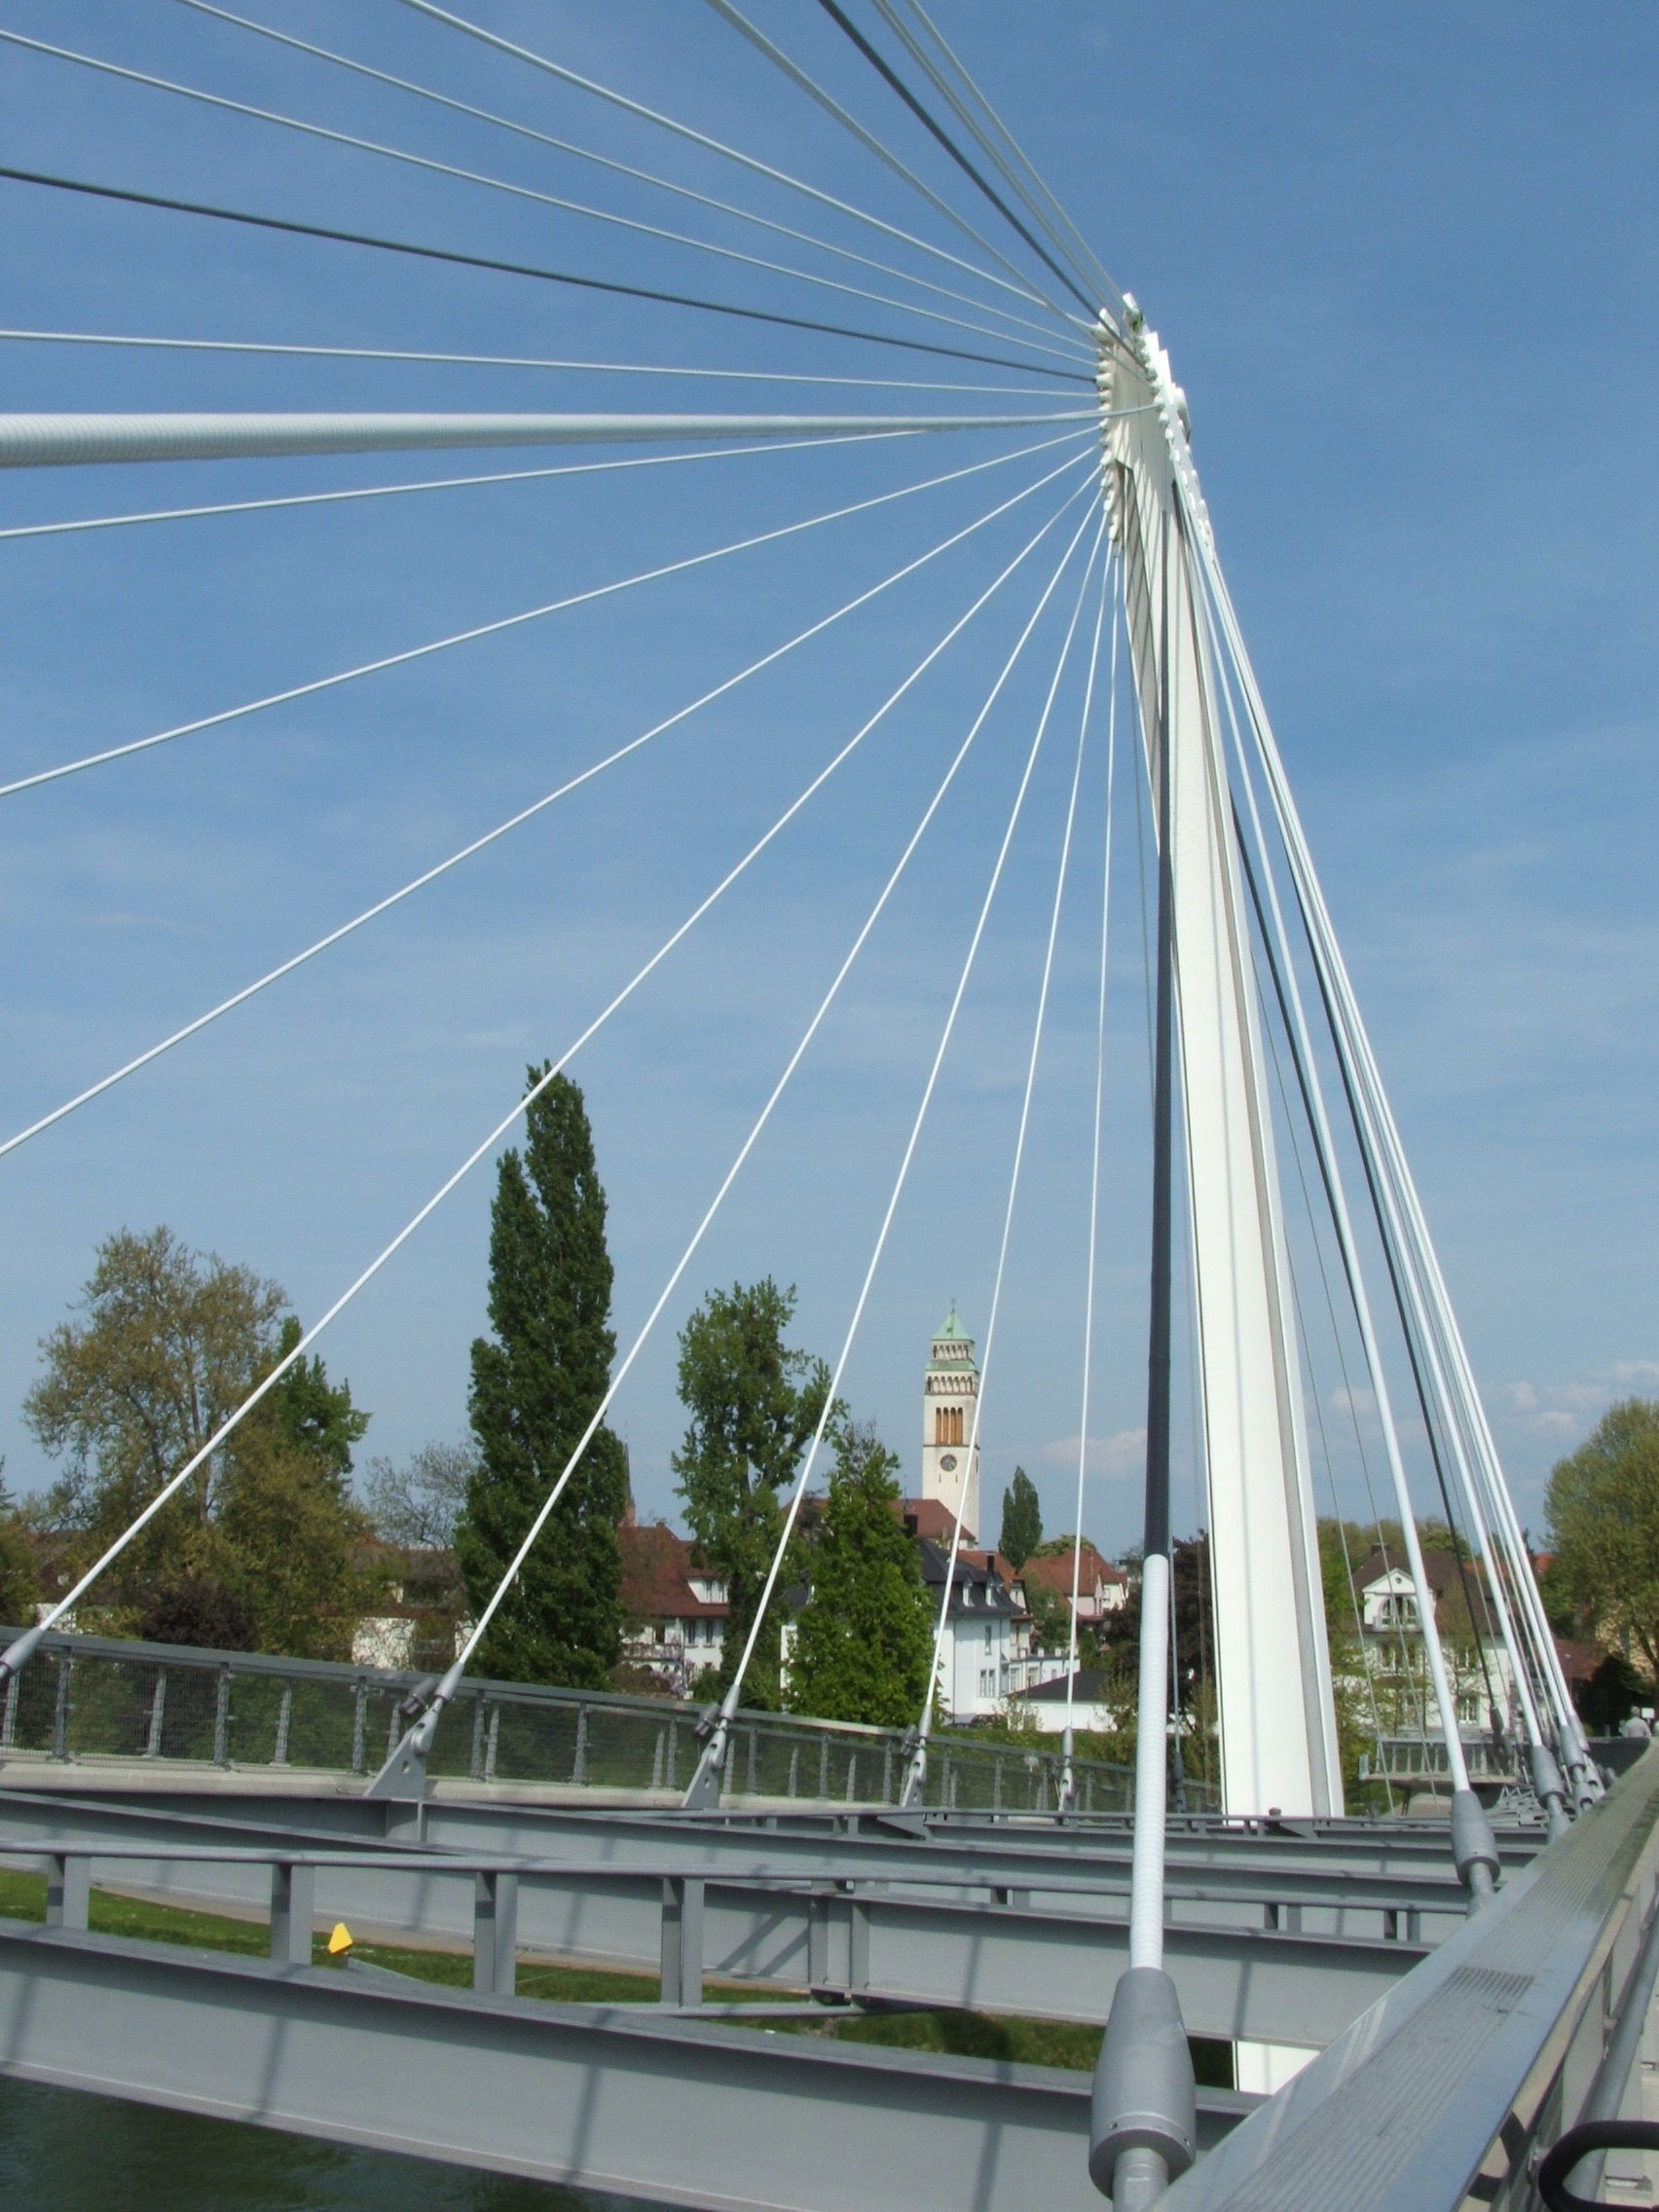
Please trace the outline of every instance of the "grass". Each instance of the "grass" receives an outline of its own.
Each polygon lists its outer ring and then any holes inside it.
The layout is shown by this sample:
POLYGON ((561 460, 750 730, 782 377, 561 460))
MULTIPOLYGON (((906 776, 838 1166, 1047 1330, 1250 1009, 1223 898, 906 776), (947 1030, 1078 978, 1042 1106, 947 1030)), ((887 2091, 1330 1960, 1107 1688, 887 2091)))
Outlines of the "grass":
MULTIPOLYGON (((956 2010, 872 2013, 856 2018, 780 2020, 778 2032, 812 2034, 845 2043, 986 2058, 1084 2071, 1092 2069, 1102 2037, 1099 2027, 956 2010)), ((92 1932, 245 1956, 268 1956, 269 1935, 264 1923, 120 1896, 93 1888, 88 1921, 92 1932)), ((569 2003, 654 2005, 661 1990, 657 1974, 525 1963, 519 1965, 516 1987, 519 1996, 569 2003)), ((469 1953, 358 1941, 350 1956, 437 1986, 470 1988, 473 1964, 469 1953)), ((40 1923, 45 1918, 45 1875, 0 1868, 0 1917, 40 1923)), ((1214 2086, 1232 2086, 1231 2049, 1226 2044, 1192 2039, 1198 2083, 1214 2086)), ((344 1958, 330 1958, 325 1935, 313 1936, 313 1964, 343 1972, 344 1958)), ((752 1997, 756 1993, 733 1986, 731 1997, 752 1997)), ((711 1983, 711 1996, 727 1994, 711 1983)))

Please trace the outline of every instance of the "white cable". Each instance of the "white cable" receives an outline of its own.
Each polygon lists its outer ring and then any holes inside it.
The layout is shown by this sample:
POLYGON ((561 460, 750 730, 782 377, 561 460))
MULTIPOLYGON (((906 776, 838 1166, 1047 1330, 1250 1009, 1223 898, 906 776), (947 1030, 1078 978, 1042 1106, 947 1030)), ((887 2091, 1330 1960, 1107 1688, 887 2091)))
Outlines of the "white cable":
POLYGON ((1402 1528, 1402 1540, 1418 1596, 1422 1639, 1455 1788, 1465 1791, 1469 1786, 1456 1701, 1450 1682, 1435 1612, 1434 1594, 1427 1580, 1388 1386, 1307 1020, 1256 801, 1253 779, 1249 776, 1218 635, 1203 593, 1197 600, 1212 661, 1218 670, 1257 849, 1263 858, 1262 876, 1291 1016, 1289 1043, 1306 1082, 1313 1141, 1324 1172, 1340 1255, 1349 1290, 1402 1528))
MULTIPOLYGON (((954 262, 957 257, 894 225, 737 149, 593 81, 428 0, 401 0, 401 4, 619 109, 818 203, 868 225, 926 253, 954 262)), ((989 280, 988 272, 975 271, 989 280)))
POLYGON ((560 464, 531 469, 494 472, 452 478, 135 512, 0 529, 0 541, 117 528, 126 526, 330 504, 416 493, 629 470, 678 463, 814 449, 830 444, 877 442, 873 439, 813 439, 642 456, 597 462, 560 464))
POLYGON ((1 341, 332 359, 388 361, 758 383, 955 392, 1054 398, 1053 387, 1028 387, 1006 385, 977 385, 935 379, 909 379, 613 362, 551 357, 485 354, 373 348, 331 347, 269 342, 211 340, 13 328, 0 330, 1 341))
MULTIPOLYGON (((1067 1683, 1062 1747, 1061 1810, 1069 1810, 1074 1792, 1073 1777, 1075 1692, 1079 1656, 1078 1623, 1096 1288, 1099 1203, 1106 1044, 1119 659, 1121 612, 1118 595, 1114 590, 1109 693, 1095 1074, 1093 1103, 1079 1445, 1074 1526, 1075 1532, 1067 1661, 1067 1683)), ((1097 622, 1085 709, 1086 720, 1091 700, 1100 635, 1097 622)), ((1104 612, 1105 594, 1114 577, 1110 571, 1102 579, 1104 612)))
MULTIPOLYGON (((844 1338, 832 1371, 818 1422, 804 1452, 780 1534, 740 1659, 721 1703, 717 1727, 702 1756, 687 1797, 705 1775, 719 1772, 725 1739, 779 1578, 817 1455, 833 1413, 840 1385, 903 1191, 1017 823, 1042 741, 1042 726, 1029 756, 957 985, 844 1338)), ((1089 518, 1085 516, 975 719, 966 742, 971 744, 998 699, 1082 538, 1089 518)), ((1091 548, 1084 585, 1095 557, 1091 548)))
MULTIPOLYGON (((641 220, 275 111, 0 28, 0 42, 204 105, 451 178, 629 232, 979 335, 1024 346, 1035 351, 1068 359, 1081 349, 1063 349, 1006 330, 993 329, 942 312, 641 220)), ((983 309, 1027 330, 1039 327, 1004 309, 988 306, 983 309)))
MULTIPOLYGON (((377 1274, 468 1173, 500 1141, 568 1064, 585 1047, 830 779, 862 741, 862 734, 845 744, 612 998, 505 1117, 500 1120, 314 1323, 295 1343, 206 1441, 164 1486, 49 1613, 0 1655, 0 1678, 16 1675, 51 1628, 72 1608, 132 1539, 217 1450, 337 1316, 377 1274)), ((1081 494, 1073 494, 1045 528, 1051 528, 1081 494)))
POLYGON ((875 506, 923 487, 910 487, 898 494, 887 494, 673 562, 572 595, 349 668, 77 759, 0 785, 0 799, 204 730, 217 728, 274 707, 338 687, 358 679, 425 658, 452 647, 510 630, 660 578, 686 571, 875 506))
MULTIPOLYGON (((282 45, 560 152, 830 253, 923 285, 928 281, 847 248, 699 191, 680 182, 551 135, 495 112, 481 108, 281 31, 203 0, 179 0, 179 4, 282 45)), ((989 272, 933 246, 923 249, 981 280, 1038 305, 1051 305, 1010 264, 1004 264, 1019 281, 1011 284, 989 272)), ((978 235, 953 215, 952 219, 977 239, 978 235)))
POLYGON ((1031 496, 1079 463, 1071 461, 1052 470, 937 545, 680 709, 325 935, 0 1144, 0 1159, 152 1061, 546 809, 565 796, 726 693, 1031 496))
MULTIPOLYGON (((962 1538, 969 1474, 976 1466, 983 1406, 990 1377, 1014 1220, 1022 1168, 1071 847, 1088 728, 1087 710, 1080 721, 1078 750, 1070 792, 1001 1235, 961 1485, 932 1649, 929 1675, 903 1796, 904 1803, 915 1803, 925 1783, 927 1751, 932 1729, 935 1698, 962 1538)), ((1021 787, 971 948, 970 966, 990 909, 990 903, 1048 725, 1071 649, 1101 537, 1097 537, 1039 720, 1021 787)), ((940 1050, 940 1060, 971 969, 965 968, 940 1050)), ((1100 529, 1102 537, 1108 525, 1102 515, 1100 529)))
MULTIPOLYGON (((1007 313, 989 303, 679 182, 556 136, 276 29, 203 0, 178 0, 181 5, 460 114, 724 215, 985 312, 1007 313)), ((977 278, 1038 306, 1051 305, 1027 285, 1007 283, 989 272, 961 265, 977 278)))
MULTIPOLYGON (((1075 313, 1034 288, 1018 267, 932 189, 883 143, 733 6, 730 0, 709 0, 718 14, 778 67, 784 74, 934 207, 986 252, 1017 280, 1017 288, 1028 298, 1038 301, 1063 319, 1075 323, 1079 320, 1075 313)), ((985 272, 986 280, 996 281, 985 272)))
MULTIPOLYGON (((447 1703, 586 1451, 821 1025, 951 786, 982 724, 982 715, 958 750, 755 1123, 555 1483, 550 1489, 519 1547, 433 1697, 432 1704, 447 1703)), ((862 741, 920 679, 1054 525, 1052 517, 901 683, 858 733, 855 744, 862 741)), ((746 1649, 739 1679, 752 1654, 746 1649)), ((835 1390, 831 1387, 825 1404, 832 1405, 835 1390)))
MULTIPOLYGON (((966 66, 917 0, 908 0, 908 4, 985 115, 997 135, 1003 140, 1073 243, 1084 275, 1123 311, 1124 296, 1090 249, 1065 208, 1046 183, 966 66)), ((1041 219, 1040 211, 1005 165, 998 161, 1005 178, 1019 192, 1030 211, 1041 219)), ((1051 237, 1056 244, 1062 243, 1051 229, 1051 237)), ((980 143, 990 150, 981 136, 980 143)))

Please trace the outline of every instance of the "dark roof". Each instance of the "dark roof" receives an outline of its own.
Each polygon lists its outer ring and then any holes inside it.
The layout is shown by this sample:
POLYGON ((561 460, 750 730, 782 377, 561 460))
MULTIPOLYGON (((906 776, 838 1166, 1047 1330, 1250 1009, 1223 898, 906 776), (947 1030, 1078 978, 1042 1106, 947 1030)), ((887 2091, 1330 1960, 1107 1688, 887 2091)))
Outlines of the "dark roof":
MULTIPOLYGON (((947 1612, 948 1618, 971 1612, 990 1617, 1024 1618, 1024 1607, 1017 1603, 998 1567, 997 1554, 961 1550, 958 1554, 947 1612)), ((918 1545, 923 1582, 936 1593, 944 1586, 949 1557, 949 1547, 922 1537, 918 1545)))
MULTIPOLYGON (((1074 1699, 1077 1704, 1086 1705, 1103 1704, 1124 1696, 1123 1688, 1104 1670, 1080 1670, 1075 1677, 1074 1699)), ((1067 1678, 1063 1677, 1012 1694, 1022 1701, 1064 1704, 1067 1692, 1067 1678)))
POLYGON ((625 1523, 617 1530, 622 1558, 621 1604, 628 1618, 646 1621, 727 1616, 726 1602, 699 1599, 690 1586, 689 1575, 721 1579, 698 1561, 695 1545, 660 1521, 645 1525, 625 1523))

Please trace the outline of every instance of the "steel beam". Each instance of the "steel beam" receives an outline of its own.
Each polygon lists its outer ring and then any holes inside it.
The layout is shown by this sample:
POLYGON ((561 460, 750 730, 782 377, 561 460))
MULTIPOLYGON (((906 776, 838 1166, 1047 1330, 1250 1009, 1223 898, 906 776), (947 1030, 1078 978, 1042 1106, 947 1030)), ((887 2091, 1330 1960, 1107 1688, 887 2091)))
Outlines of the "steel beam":
MULTIPOLYGON (((911 2212, 1099 2212, 1085 2165, 1089 2090, 1088 2076, 984 2060, 949 2059, 598 2007, 547 2005, 365 1975, 187 1953, 119 1939, 0 1926, 0 2070, 16 2077, 475 2167, 717 2212, 862 2212, 890 2203, 911 2212)), ((1199 2125, 1212 2144, 1248 2110, 1249 2099, 1206 2091, 1199 2125)))

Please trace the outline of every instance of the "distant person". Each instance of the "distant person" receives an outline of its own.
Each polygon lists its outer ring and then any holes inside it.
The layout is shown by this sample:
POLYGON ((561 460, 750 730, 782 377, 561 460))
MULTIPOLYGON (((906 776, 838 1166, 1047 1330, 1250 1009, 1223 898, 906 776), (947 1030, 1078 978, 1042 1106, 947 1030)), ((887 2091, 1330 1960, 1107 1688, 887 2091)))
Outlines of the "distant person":
POLYGON ((1633 1712, 1621 1724, 1620 1734, 1626 1738, 1650 1739, 1654 1733, 1650 1715, 1645 1712, 1633 1712))

